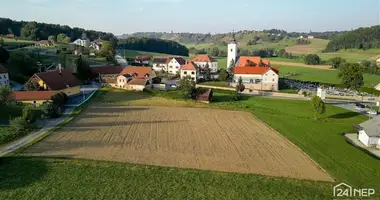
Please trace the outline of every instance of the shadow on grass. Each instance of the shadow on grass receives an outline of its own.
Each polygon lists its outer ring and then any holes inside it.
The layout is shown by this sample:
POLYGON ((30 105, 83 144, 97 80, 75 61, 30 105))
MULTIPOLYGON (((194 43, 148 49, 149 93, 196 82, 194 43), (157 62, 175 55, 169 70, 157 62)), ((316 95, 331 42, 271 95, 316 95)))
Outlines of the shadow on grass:
POLYGON ((343 112, 345 113, 340 113, 329 116, 328 118, 336 119, 340 119, 351 118, 361 115, 360 113, 354 112, 343 112))
POLYGON ((0 191, 8 189, 15 189, 28 186, 41 179, 47 172, 47 165, 44 160, 32 157, 4 157, 0 159, 0 191))

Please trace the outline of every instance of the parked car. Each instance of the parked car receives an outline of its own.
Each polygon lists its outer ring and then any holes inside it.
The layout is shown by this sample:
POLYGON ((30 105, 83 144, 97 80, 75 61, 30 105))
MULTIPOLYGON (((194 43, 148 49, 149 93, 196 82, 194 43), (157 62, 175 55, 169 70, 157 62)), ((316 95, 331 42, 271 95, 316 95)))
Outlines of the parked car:
POLYGON ((372 115, 378 115, 378 112, 374 110, 370 110, 366 112, 369 114, 372 115))
POLYGON ((361 103, 356 103, 356 105, 355 103, 356 107, 361 108, 365 108, 365 105, 361 103))

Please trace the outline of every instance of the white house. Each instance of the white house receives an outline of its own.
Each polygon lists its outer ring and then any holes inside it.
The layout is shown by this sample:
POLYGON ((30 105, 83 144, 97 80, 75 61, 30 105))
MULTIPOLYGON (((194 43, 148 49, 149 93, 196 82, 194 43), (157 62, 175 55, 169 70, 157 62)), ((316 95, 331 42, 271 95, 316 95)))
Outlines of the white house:
POLYGON ((158 71, 166 71, 167 67, 167 63, 166 65, 168 59, 170 58, 166 57, 153 57, 152 66, 153 64, 153 70, 158 71))
POLYGON ((181 67, 181 73, 180 75, 181 79, 186 78, 184 77, 190 76, 193 81, 197 82, 199 78, 199 70, 197 70, 197 66, 194 62, 188 61, 187 64, 181 67))
POLYGON ((366 121, 359 125, 361 128, 358 133, 358 138, 365 146, 372 147, 379 147, 380 149, 380 116, 376 116, 378 117, 375 117, 370 120, 366 121))
POLYGON ((373 88, 376 90, 380 91, 380 83, 378 84, 373 88))
POLYGON ((135 63, 138 63, 148 65, 151 59, 151 57, 149 56, 136 56, 135 59, 135 63))
POLYGON ((138 91, 142 91, 150 85, 150 84, 148 79, 144 79, 134 78, 131 76, 127 74, 128 75, 119 75, 117 78, 117 87, 121 89, 131 90, 138 91))
POLYGON ((100 45, 96 44, 98 43, 92 42, 91 42, 89 46, 89 47, 94 49, 98 51, 100 50, 100 45))
POLYGON ((78 39, 76 40, 70 44, 74 44, 80 46, 89 47, 90 46, 90 42, 87 38, 87 40, 78 39))
POLYGON ((380 57, 376 59, 376 64, 379 65, 380 65, 380 57))
POLYGON ((263 60, 259 57, 242 56, 239 59, 235 67, 234 68, 234 72, 233 81, 230 85, 235 86, 238 82, 239 78, 241 77, 246 89, 257 90, 274 91, 278 91, 279 70, 271 67, 269 60, 263 60))
POLYGON ((10 85, 8 72, 6 68, 0 64, 0 85, 10 85))
POLYGON ((210 67, 211 73, 216 73, 218 70, 218 62, 212 58, 207 55, 197 55, 192 61, 200 68, 204 69, 208 64, 209 69, 210 67))
POLYGON ((186 61, 181 57, 176 57, 172 58, 169 58, 169 59, 167 63, 167 69, 166 71, 171 74, 180 74, 180 71, 181 67, 185 65, 186 63, 186 61))
POLYGON ((314 36, 310 36, 309 34, 308 39, 314 39, 314 36))

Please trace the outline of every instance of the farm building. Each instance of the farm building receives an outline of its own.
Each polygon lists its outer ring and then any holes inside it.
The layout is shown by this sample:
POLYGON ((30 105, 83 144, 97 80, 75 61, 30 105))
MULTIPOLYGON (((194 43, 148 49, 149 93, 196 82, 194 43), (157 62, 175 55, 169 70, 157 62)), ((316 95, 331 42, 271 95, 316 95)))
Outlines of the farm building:
POLYGON ((0 86, 3 85, 7 85, 11 84, 9 82, 9 75, 7 70, 1 63, 0 66, 0 86))
POLYGON ((187 76, 190 76, 193 81, 197 82, 199 78, 199 70, 197 69, 198 67, 195 63, 191 61, 187 61, 187 64, 181 67, 180 75, 181 79, 182 79, 187 76))
POLYGON ((133 77, 139 78, 141 79, 145 78, 146 79, 151 79, 155 77, 156 77, 156 75, 154 71, 153 71, 151 67, 142 67, 130 66, 132 67, 127 67, 120 72, 120 75, 127 75, 127 74, 133 77))
POLYGON ((68 96, 72 96, 80 94, 80 87, 81 83, 79 79, 75 76, 71 70, 67 69, 59 69, 57 70, 49 71, 45 72, 37 73, 32 76, 25 85, 33 83, 38 85, 41 89, 59 92, 63 92, 67 94, 68 96))
POLYGON ((19 102, 25 103, 28 104, 32 104, 37 107, 41 105, 43 103, 47 101, 51 101, 51 97, 55 94, 59 92, 56 91, 15 91, 11 93, 11 98, 19 102))
POLYGON ((153 70, 158 71, 167 71, 167 63, 166 65, 168 58, 169 57, 153 57, 153 61, 152 62, 153 66, 153 70))
POLYGON ((147 79, 134 78, 129 75, 119 75, 117 78, 117 87, 122 89, 139 91, 143 91, 146 87, 150 86, 149 80, 147 79))
POLYGON ((207 55, 198 55, 192 60, 200 69, 204 69, 208 64, 208 67, 211 71, 211 73, 214 73, 218 71, 218 62, 212 58, 207 55))
POLYGON ((233 83, 232 81, 231 85, 234 86, 237 84, 239 78, 242 78, 243 83, 247 89, 255 90, 278 91, 279 70, 271 67, 269 60, 263 60, 259 57, 242 56, 239 59, 234 69, 233 83))
POLYGON ((167 69, 168 73, 173 74, 179 74, 180 72, 181 67, 185 65, 186 64, 186 60, 181 57, 171 57, 167 60, 166 65, 167 63, 167 69))
POLYGON ((102 86, 110 86, 115 87, 117 84, 117 78, 122 70, 123 70, 121 66, 102 66, 98 67, 92 67, 91 69, 94 75, 96 75, 98 79, 102 86))
POLYGON ((375 117, 370 120, 364 122, 359 125, 358 136, 359 141, 360 141, 366 146, 372 146, 379 147, 380 149, 380 116, 376 116, 378 117, 375 117))
POLYGON ((136 56, 134 62, 137 63, 141 64, 148 65, 151 59, 150 56, 136 56))
POLYGON ((204 88, 197 88, 197 93, 196 100, 200 102, 206 103, 210 103, 212 101, 213 93, 212 89, 204 88))

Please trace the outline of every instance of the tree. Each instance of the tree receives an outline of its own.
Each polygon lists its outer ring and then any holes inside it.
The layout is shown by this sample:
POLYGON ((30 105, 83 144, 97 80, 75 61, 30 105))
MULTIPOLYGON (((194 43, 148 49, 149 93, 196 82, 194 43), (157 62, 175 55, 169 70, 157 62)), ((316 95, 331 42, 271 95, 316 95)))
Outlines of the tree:
POLYGON ((204 77, 206 81, 212 80, 211 79, 211 70, 209 66, 209 62, 208 64, 207 62, 203 70, 204 72, 204 77))
POLYGON ((325 113, 326 107, 325 109, 325 104, 322 100, 321 98, 316 95, 313 95, 313 97, 311 99, 313 109, 314 113, 314 118, 317 119, 317 117, 325 113))
POLYGON ((110 61, 114 60, 115 54, 116 56, 116 52, 115 48, 111 42, 105 41, 107 42, 104 42, 101 48, 99 53, 102 57, 106 57, 107 60, 110 61))
POLYGON ((34 113, 33 112, 32 108, 29 106, 27 106, 23 109, 22 114, 22 119, 23 119, 28 122, 31 123, 35 122, 36 121, 36 117, 34 113))
POLYGON ((342 83, 346 88, 351 89, 358 91, 363 85, 364 84, 363 77, 360 67, 360 65, 356 63, 347 63, 340 67, 340 71, 338 75, 338 78, 340 78, 342 83))
POLYGON ((331 62, 332 68, 337 69, 339 69, 341 65, 342 66, 345 62, 346 64, 346 60, 340 57, 333 57, 335 58, 331 58, 329 61, 331 62))
POLYGON ((29 22, 27 23, 22 27, 21 32, 21 37, 27 39, 32 40, 36 40, 37 38, 37 34, 38 30, 37 27, 37 23, 35 22, 29 22))
POLYGON ((228 70, 229 74, 233 74, 234 73, 235 61, 236 60, 232 59, 229 64, 229 66, 228 70))
POLYGON ((0 104, 3 105, 7 105, 10 101, 10 97, 9 99, 11 92, 12 94, 12 91, 10 87, 6 85, 0 85, 0 104))
POLYGON ((238 80, 238 82, 235 87, 236 94, 235 99, 236 101, 240 100, 240 94, 243 90, 244 92, 245 86, 243 83, 242 77, 239 77, 238 80))
POLYGON ((304 59, 304 63, 308 65, 319 65, 321 61, 320 57, 318 55, 314 54, 309 54, 305 56, 304 59))
POLYGON ((17 117, 11 120, 10 121, 10 126, 16 134, 19 134, 24 133, 29 129, 30 125, 26 120, 21 117, 17 117))
POLYGON ((4 45, 4 39, 2 38, 0 38, 0 47, 3 47, 4 45))
POLYGON ((61 67, 66 68, 67 66, 66 67, 67 59, 67 55, 65 51, 61 51, 58 56, 59 63, 61 64, 61 67))
POLYGON ((48 42, 49 41, 53 43, 55 43, 57 40, 56 36, 52 35, 51 34, 48 38, 48 42))
POLYGON ((220 69, 219 76, 219 80, 222 81, 226 81, 228 79, 229 75, 225 69, 220 69))
POLYGON ((4 64, 5 63, 7 62, 10 57, 10 55, 8 51, 4 48, 1 46, 0 47, 0 63, 4 64))
POLYGON ((196 83, 192 80, 190 76, 186 76, 180 80, 180 84, 179 89, 180 89, 182 93, 184 98, 189 99, 194 99, 196 96, 196 83))
POLYGON ((219 54, 219 48, 215 47, 214 46, 211 50, 210 54, 212 55, 210 56, 218 56, 219 54))
POLYGON ((66 43, 66 44, 70 42, 71 40, 71 38, 66 35, 67 34, 61 33, 59 34, 58 34, 57 38, 57 42, 60 43, 66 43))
POLYGON ((84 81, 88 80, 92 78, 92 71, 87 61, 82 58, 82 56, 78 56, 80 57, 76 60, 77 74, 78 79, 84 81))
POLYGON ((41 110, 44 115, 50 118, 56 118, 60 116, 59 109, 57 106, 50 102, 46 102, 41 105, 41 110))
POLYGON ((60 107, 64 106, 65 102, 65 97, 61 94, 63 93, 57 93, 51 96, 52 104, 56 106, 56 107, 60 107))
POLYGON ((84 31, 81 36, 81 39, 84 40, 88 40, 88 39, 87 35, 84 31))

